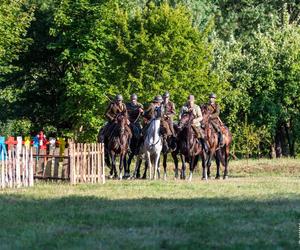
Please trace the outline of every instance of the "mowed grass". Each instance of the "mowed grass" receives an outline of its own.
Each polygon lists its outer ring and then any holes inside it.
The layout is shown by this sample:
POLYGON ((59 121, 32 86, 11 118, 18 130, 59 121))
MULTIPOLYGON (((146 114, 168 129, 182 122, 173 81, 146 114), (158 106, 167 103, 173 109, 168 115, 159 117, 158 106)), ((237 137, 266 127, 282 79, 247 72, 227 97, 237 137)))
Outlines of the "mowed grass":
MULTIPOLYGON (((209 248, 242 249, 294 249, 299 248, 300 196, 300 160, 283 159, 281 160, 264 160, 234 161, 230 162, 230 174, 228 180, 217 180, 201 181, 199 168, 192 182, 173 179, 171 163, 168 181, 130 180, 117 181, 111 179, 104 185, 94 185, 81 184, 73 187, 65 183, 49 183, 39 182, 34 188, 0 191, 0 249, 205 249, 209 248)), ((215 166, 212 172, 215 174, 215 166)))

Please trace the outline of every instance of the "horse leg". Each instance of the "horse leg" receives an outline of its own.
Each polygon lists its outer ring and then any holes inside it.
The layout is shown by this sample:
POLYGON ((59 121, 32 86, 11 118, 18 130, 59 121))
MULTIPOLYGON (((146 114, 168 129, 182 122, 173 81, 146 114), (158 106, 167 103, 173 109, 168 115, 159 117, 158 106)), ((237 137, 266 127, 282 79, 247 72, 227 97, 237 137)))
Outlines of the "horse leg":
POLYGON ((164 153, 163 156, 163 160, 164 174, 164 180, 167 180, 167 153, 164 153))
POLYGON ((202 179, 205 179, 206 166, 207 162, 207 156, 204 152, 203 154, 202 159, 202 179))
POLYGON ((111 165, 109 153, 107 149, 105 149, 104 152, 105 152, 104 155, 105 162, 107 166, 110 170, 112 170, 112 166, 111 165))
POLYGON ((131 152, 128 157, 128 160, 126 164, 126 168, 125 165, 124 163, 125 174, 125 177, 129 177, 130 175, 130 167, 132 160, 134 156, 133 152, 132 154, 131 152))
POLYGON ((154 160, 156 162, 154 162, 156 170, 157 170, 158 179, 160 179, 160 154, 156 154, 158 155, 155 155, 154 160))
POLYGON ((179 178, 178 177, 178 160, 177 156, 175 152, 172 152, 171 154, 174 161, 175 169, 175 179, 179 178))
POLYGON ((215 179, 220 179, 220 157, 217 151, 216 158, 216 162, 217 170, 215 179))
POLYGON ((146 152, 146 159, 149 169, 149 175, 150 181, 153 177, 152 172, 152 166, 150 152, 146 152))
POLYGON ((211 151, 208 155, 207 160, 206 160, 204 165, 202 165, 203 169, 202 178, 202 180, 208 180, 208 167, 209 169, 211 165, 211 161, 213 154, 211 151))
POLYGON ((181 175, 181 179, 185 179, 186 178, 185 173, 186 166, 185 163, 185 158, 181 153, 180 158, 181 156, 182 166, 181 175))
POLYGON ((147 177, 147 173, 149 165, 148 164, 147 159, 145 162, 145 168, 144 173, 142 177, 142 179, 146 179, 147 177))
POLYGON ((119 173, 119 179, 122 180, 123 176, 122 177, 123 166, 124 158, 124 154, 122 153, 120 154, 120 158, 119 173))
POLYGON ((111 159, 112 167, 111 173, 113 176, 113 177, 117 178, 116 164, 116 160, 115 155, 112 151, 111 155, 111 159))
POLYGON ((207 165, 207 178, 210 179, 211 169, 211 164, 213 156, 211 156, 210 164, 207 165))
POLYGON ((228 177, 228 170, 229 154, 230 154, 229 145, 226 145, 225 152, 224 157, 225 155, 225 164, 224 168, 225 166, 224 173, 224 177, 222 178, 227 179, 228 177))
POLYGON ((135 167, 132 178, 137 178, 137 174, 139 170, 138 169, 140 165, 140 162, 141 160, 139 156, 137 156, 135 167))
POLYGON ((190 165, 190 171, 189 180, 191 183, 194 169, 194 166, 195 156, 194 156, 190 157, 189 163, 190 165))

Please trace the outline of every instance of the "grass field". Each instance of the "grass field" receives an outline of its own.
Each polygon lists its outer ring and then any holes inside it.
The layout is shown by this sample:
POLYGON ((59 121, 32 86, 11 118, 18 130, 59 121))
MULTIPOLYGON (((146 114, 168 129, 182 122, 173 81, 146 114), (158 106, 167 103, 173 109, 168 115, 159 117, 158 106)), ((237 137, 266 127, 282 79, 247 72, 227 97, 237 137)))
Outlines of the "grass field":
POLYGON ((150 181, 146 180, 124 181, 109 181, 104 185, 82 185, 72 186, 62 183, 38 183, 34 188, 0 191, 0 249, 205 249, 209 248, 244 249, 299 249, 300 197, 300 160, 283 159, 281 160, 263 160, 231 161, 229 180, 217 180, 201 181, 198 173, 191 183, 184 181, 174 181, 170 172, 169 181, 150 181))

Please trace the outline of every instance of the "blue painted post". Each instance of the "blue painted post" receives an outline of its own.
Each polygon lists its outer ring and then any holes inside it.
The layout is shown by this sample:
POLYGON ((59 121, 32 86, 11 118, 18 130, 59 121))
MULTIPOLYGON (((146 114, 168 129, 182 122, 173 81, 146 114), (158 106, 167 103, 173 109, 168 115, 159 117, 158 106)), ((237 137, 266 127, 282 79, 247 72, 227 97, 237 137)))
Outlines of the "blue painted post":
POLYGON ((7 152, 5 142, 5 137, 2 137, 1 135, 0 140, 0 160, 1 160, 5 160, 7 155, 7 152), (3 159, 2 159, 2 155, 3 155, 3 159), (2 153, 3 151, 3 154, 2 153))

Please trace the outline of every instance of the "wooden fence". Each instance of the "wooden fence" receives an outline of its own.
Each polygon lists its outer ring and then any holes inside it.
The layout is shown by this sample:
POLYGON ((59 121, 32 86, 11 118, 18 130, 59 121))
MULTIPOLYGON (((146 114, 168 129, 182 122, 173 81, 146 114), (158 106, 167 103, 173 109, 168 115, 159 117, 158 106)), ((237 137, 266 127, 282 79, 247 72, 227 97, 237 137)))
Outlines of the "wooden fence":
POLYGON ((104 145, 99 143, 86 144, 69 142, 70 168, 70 178, 71 184, 75 184, 79 182, 84 183, 88 182, 91 183, 105 183, 105 175, 104 152, 104 145))
POLYGON ((25 187, 34 185, 34 179, 51 180, 61 180, 70 181, 71 184, 84 183, 105 183, 104 147, 104 144, 94 143, 89 144, 83 143, 75 143, 72 141, 68 141, 68 147, 61 153, 59 148, 53 148, 48 150, 27 146, 21 144, 9 146, 7 152, 2 150, 0 164, 0 188, 11 187, 25 187))
POLYGON ((26 187, 34 185, 33 170, 33 156, 31 147, 19 146, 15 147, 10 147, 7 152, 1 152, 0 171, 0 187, 2 188, 11 187, 9 188, 18 187, 26 187))

